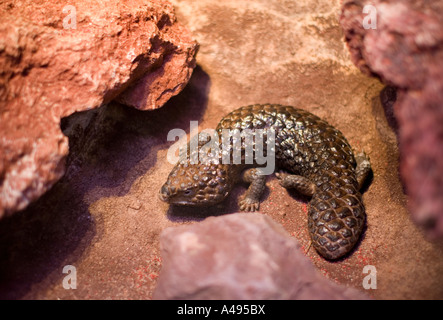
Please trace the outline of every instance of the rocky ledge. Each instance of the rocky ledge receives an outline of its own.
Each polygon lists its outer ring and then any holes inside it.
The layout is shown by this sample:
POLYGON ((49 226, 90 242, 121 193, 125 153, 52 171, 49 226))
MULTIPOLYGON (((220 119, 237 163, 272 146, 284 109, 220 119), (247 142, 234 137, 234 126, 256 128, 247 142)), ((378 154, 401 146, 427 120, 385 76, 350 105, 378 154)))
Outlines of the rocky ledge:
POLYGON ((376 77, 396 89, 396 102, 392 105, 394 115, 398 123, 399 146, 401 155, 400 165, 401 175, 410 198, 409 206, 413 219, 425 229, 430 238, 443 237, 443 147, 443 107, 443 1, 397 0, 346 0, 343 4, 340 22, 345 34, 352 61, 364 73, 376 77))
POLYGON ((123 3, 117 0, 103 2, 73 1, 69 5, 64 1, 17 1, 0 2, 2 14, 0 27, 0 218, 22 209, 49 189, 65 173, 65 159, 68 152, 68 139, 60 130, 60 119, 76 112, 96 108, 114 99, 124 104, 143 110, 154 109, 163 105, 168 99, 181 91, 188 81, 195 66, 195 55, 198 47, 188 31, 177 22, 172 5, 165 1, 149 0, 133 0, 123 3))

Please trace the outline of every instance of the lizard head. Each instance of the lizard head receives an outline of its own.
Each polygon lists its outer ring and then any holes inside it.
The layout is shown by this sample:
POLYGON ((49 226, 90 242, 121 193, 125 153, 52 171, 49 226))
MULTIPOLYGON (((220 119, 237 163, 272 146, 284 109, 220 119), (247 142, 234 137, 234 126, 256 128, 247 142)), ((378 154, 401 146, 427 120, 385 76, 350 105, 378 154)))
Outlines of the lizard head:
POLYGON ((161 188, 159 196, 162 201, 175 205, 196 206, 207 206, 219 203, 225 199, 229 193, 232 187, 228 173, 228 168, 226 165, 209 163, 209 164, 200 163, 196 164, 190 164, 189 160, 184 162, 178 162, 169 175, 167 181, 161 188))

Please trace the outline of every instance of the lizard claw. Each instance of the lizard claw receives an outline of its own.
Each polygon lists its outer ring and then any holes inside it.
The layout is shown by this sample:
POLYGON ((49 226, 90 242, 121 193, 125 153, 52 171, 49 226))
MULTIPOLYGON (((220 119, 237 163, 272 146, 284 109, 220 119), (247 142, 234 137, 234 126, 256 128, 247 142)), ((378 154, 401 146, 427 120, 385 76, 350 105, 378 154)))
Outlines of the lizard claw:
POLYGON ((239 206, 241 211, 253 212, 259 210, 259 205, 260 205, 259 201, 248 198, 246 197, 239 201, 239 206))

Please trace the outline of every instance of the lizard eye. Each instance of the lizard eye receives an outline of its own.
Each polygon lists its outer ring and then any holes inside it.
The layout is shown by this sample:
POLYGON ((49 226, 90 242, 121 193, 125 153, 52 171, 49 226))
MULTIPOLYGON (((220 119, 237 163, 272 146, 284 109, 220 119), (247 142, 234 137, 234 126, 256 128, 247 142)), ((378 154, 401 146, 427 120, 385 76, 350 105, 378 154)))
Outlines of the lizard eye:
POLYGON ((187 189, 184 191, 184 195, 191 195, 192 194, 192 190, 191 189, 187 189))

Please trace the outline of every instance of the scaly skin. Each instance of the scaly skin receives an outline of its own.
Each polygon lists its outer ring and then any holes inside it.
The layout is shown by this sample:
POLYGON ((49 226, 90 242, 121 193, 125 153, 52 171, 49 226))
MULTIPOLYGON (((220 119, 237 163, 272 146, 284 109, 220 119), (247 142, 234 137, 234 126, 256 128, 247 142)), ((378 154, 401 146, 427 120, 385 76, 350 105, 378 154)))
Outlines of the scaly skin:
MULTIPOLYGON (((313 245, 322 256, 328 259, 337 259, 350 252, 360 237, 366 218, 362 197, 359 191, 370 170, 370 164, 364 152, 354 157, 351 147, 342 133, 311 113, 293 107, 267 104, 246 106, 233 111, 222 119, 216 129, 221 138, 221 129, 264 129, 265 134, 270 129, 275 130, 275 158, 277 167, 286 171, 276 173, 281 185, 286 188, 295 188, 298 192, 312 197, 309 204, 308 219, 308 227, 313 245)), ((169 203, 178 205, 209 206, 223 201, 237 182, 241 179, 251 184, 239 203, 240 209, 246 211, 258 210, 260 197, 265 187, 265 176, 258 174, 257 163, 251 165, 239 164, 211 164, 204 163, 190 164, 190 154, 186 160, 176 165, 160 191, 160 199, 169 203)), ((209 140, 201 139, 199 147, 209 140)))

